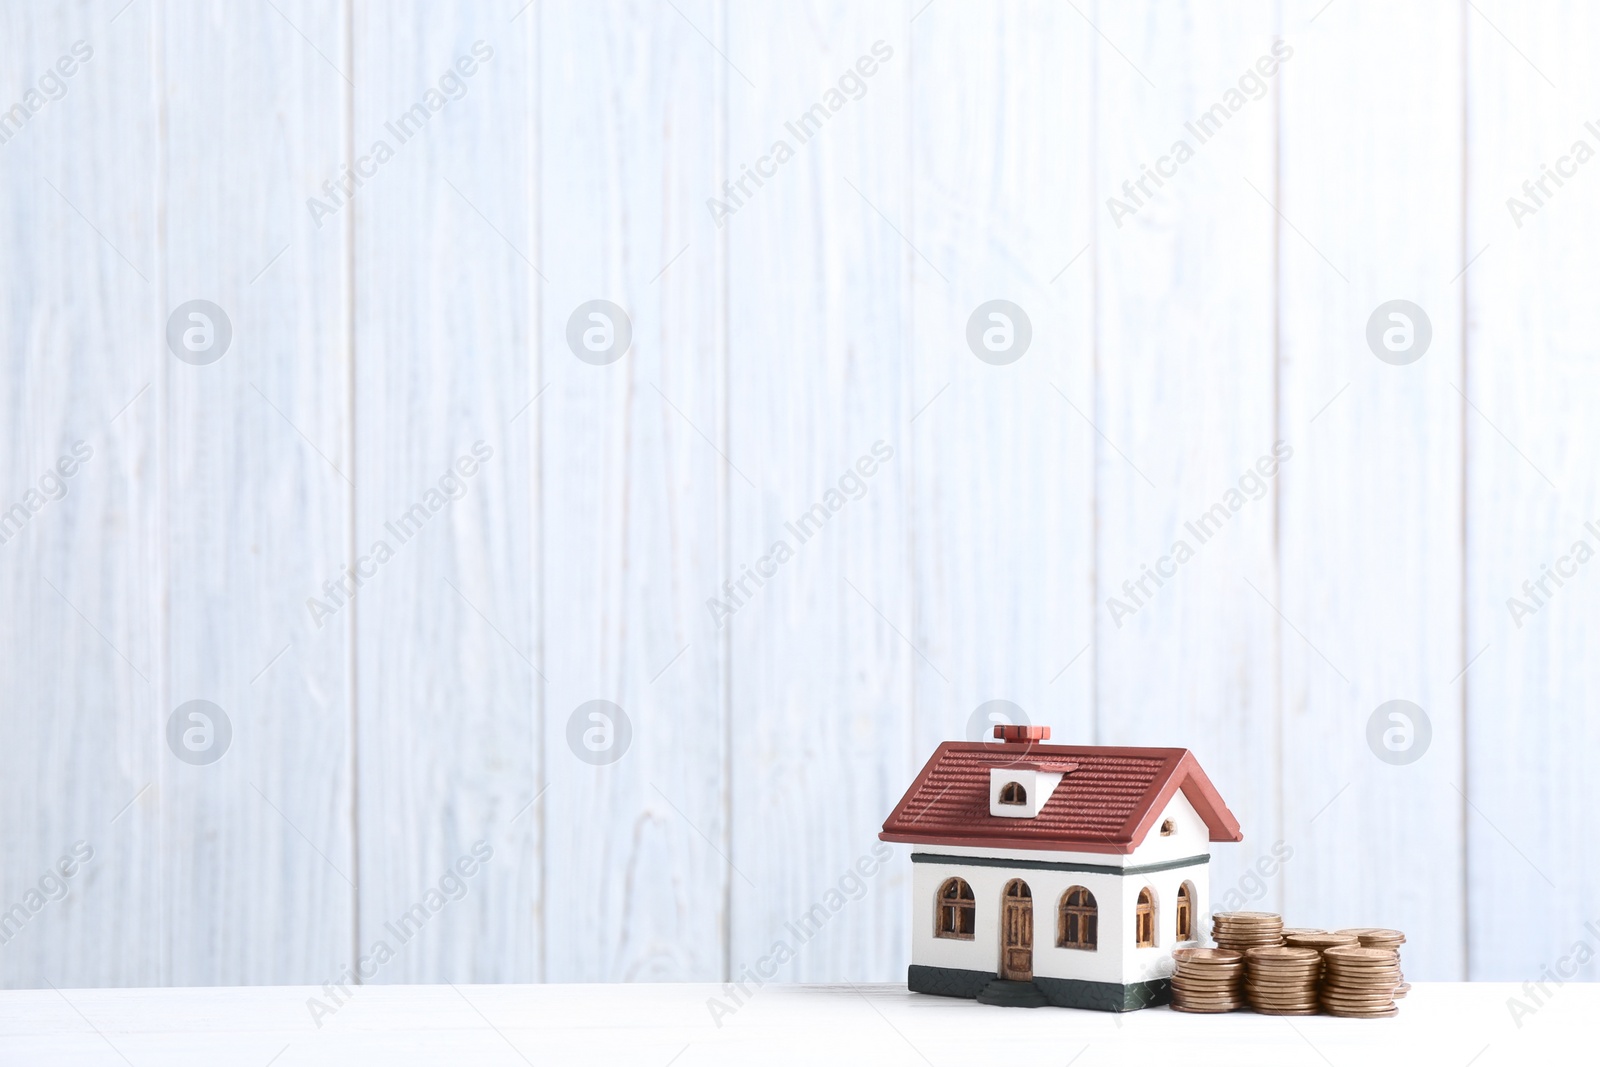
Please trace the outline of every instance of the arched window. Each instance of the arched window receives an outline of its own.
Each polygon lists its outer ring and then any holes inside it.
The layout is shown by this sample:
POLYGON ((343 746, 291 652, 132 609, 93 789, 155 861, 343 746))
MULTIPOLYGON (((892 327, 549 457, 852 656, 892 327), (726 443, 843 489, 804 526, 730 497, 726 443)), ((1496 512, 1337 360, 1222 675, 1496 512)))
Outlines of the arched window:
POLYGON ((1186 881, 1179 887, 1176 903, 1176 941, 1188 941, 1193 939, 1192 926, 1193 890, 1192 884, 1186 881))
POLYGON ((939 888, 936 905, 937 914, 936 937, 970 940, 974 937, 975 902, 973 892, 969 884, 961 878, 952 878, 945 881, 939 888))
POLYGON ((1097 946, 1097 904, 1092 893, 1084 886, 1073 886, 1062 895, 1059 906, 1057 946, 1062 947, 1095 950, 1097 946))
POLYGON ((1170 836, 1174 834, 1175 830, 1174 822, 1170 819, 1165 819, 1160 826, 1160 832, 1161 836, 1170 836))
POLYGON ((1015 805, 1025 805, 1027 801, 1026 791, 1020 783, 1010 782, 1004 785, 1000 791, 999 800, 1000 804, 1015 805))
POLYGON ((1136 906, 1136 947, 1153 947, 1155 943, 1155 910, 1153 896, 1149 888, 1143 888, 1139 893, 1136 906))

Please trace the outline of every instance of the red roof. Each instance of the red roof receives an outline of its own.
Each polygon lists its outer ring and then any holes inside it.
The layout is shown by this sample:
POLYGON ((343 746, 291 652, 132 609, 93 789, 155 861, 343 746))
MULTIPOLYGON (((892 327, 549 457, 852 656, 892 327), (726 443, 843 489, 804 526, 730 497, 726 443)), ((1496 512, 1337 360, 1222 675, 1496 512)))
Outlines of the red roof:
POLYGON ((952 741, 941 744, 885 822, 880 839, 905 843, 1129 854, 1146 835, 1165 806, 1180 789, 1208 826, 1211 841, 1241 841, 1239 824, 1187 748, 1084 747, 1024 742, 993 743, 952 741), (990 768, 1069 764, 1076 766, 1066 773, 1037 816, 1030 818, 998 817, 989 814, 990 768))

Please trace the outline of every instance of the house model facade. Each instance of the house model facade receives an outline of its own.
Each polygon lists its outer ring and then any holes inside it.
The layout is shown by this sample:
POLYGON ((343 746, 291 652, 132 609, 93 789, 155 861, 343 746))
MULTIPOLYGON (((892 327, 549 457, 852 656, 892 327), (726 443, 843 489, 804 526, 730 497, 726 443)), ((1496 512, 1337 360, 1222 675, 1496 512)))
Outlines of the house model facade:
POLYGON ((940 745, 884 824, 880 839, 912 845, 912 959, 907 981, 911 991, 1022 1006, 1054 1006, 1123 1011, 1166 1002, 1174 948, 1198 945, 1208 924, 1210 843, 1243 840, 1237 821, 1188 749, 1050 746, 1048 726, 995 726, 1000 743, 950 741, 940 745))

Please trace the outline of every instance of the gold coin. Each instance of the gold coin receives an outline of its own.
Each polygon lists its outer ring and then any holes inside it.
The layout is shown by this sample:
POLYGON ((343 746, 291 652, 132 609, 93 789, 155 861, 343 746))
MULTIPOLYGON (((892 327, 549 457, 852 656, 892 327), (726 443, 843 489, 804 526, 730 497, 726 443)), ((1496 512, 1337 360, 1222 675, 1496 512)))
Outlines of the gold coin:
POLYGON ((1367 992, 1331 992, 1324 988, 1319 994, 1325 1001, 1341 1003, 1391 1002, 1394 998, 1391 990, 1378 990, 1367 992))
POLYGON ((1168 981, 1173 982, 1181 989, 1240 989, 1244 983, 1236 976, 1208 977, 1196 977, 1191 974, 1175 974, 1168 981))
POLYGON ((1281 969, 1252 966, 1246 972, 1251 979, 1283 981, 1315 981, 1322 972, 1316 968, 1281 969))
POLYGON ((1398 979, 1391 976, 1363 982, 1339 981, 1329 981, 1325 980, 1321 983, 1323 989, 1335 992, 1353 991, 1358 992, 1378 991, 1391 992, 1400 985, 1398 979))
POLYGON ((1211 961, 1218 963, 1243 963, 1245 957, 1236 952, 1230 952, 1226 949, 1173 949, 1173 960, 1186 961, 1194 960, 1211 961))
POLYGON ((1376 962, 1391 963, 1397 961, 1399 955, 1393 950, 1388 948, 1364 946, 1357 944, 1332 945, 1323 951, 1323 959, 1346 963, 1376 962))
POLYGON ((1276 990, 1250 989, 1246 991, 1247 997, 1252 1000, 1274 1001, 1289 1000, 1316 1000, 1320 993, 1314 988, 1300 988, 1298 989, 1280 989, 1276 990))
POLYGON ((1270 946, 1272 947, 1255 948, 1246 953, 1246 959, 1254 963, 1259 961, 1293 963, 1311 963, 1320 959, 1320 953, 1313 948, 1288 946, 1270 946))
POLYGON ((1314 960, 1308 965, 1296 963, 1292 965, 1264 964, 1258 961, 1253 961, 1248 968, 1248 973, 1252 975, 1260 975, 1266 977, 1297 977, 1306 976, 1315 977, 1323 972, 1314 960))
POLYGON ((1206 1014, 1225 1013, 1239 1009, 1240 1005, 1234 1005, 1210 1007, 1190 1006, 1175 1002, 1168 1006, 1173 1010, 1189 1013, 1206 1014))
POLYGON ((1190 989, 1237 989, 1241 982, 1235 977, 1195 977, 1188 974, 1175 974, 1168 981, 1190 989))
POLYGON ((1373 1011, 1354 1011, 1327 1009, 1328 1014, 1336 1017, 1353 1018, 1388 1018, 1396 1016, 1398 1012, 1397 1008, 1392 1007, 1385 1010, 1373 1011))
POLYGON ((1284 1009, 1259 1006, 1252 1006, 1252 1010, 1259 1014, 1278 1016, 1306 1016, 1320 1014, 1320 1009, 1314 1006, 1307 1008, 1284 1009))
POLYGON ((1209 976, 1236 976, 1245 974, 1245 968, 1238 964, 1203 964, 1181 963, 1175 969, 1174 973, 1182 975, 1209 976))

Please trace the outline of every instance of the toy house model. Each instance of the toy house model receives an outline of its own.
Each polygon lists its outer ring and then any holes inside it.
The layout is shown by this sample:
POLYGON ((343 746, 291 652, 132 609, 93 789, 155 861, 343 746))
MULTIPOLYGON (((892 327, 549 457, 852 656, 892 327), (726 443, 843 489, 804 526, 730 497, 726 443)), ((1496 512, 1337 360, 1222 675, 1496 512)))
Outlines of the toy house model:
POLYGON ((1188 749, 1048 746, 1049 727, 1000 725, 994 733, 1004 743, 948 742, 940 745, 884 824, 880 839, 912 845, 913 929, 908 985, 915 992, 971 998, 988 1003, 1125 1011, 1166 1001, 1172 948, 1199 943, 1209 911, 1208 867, 1211 841, 1242 841, 1239 825, 1188 749))

